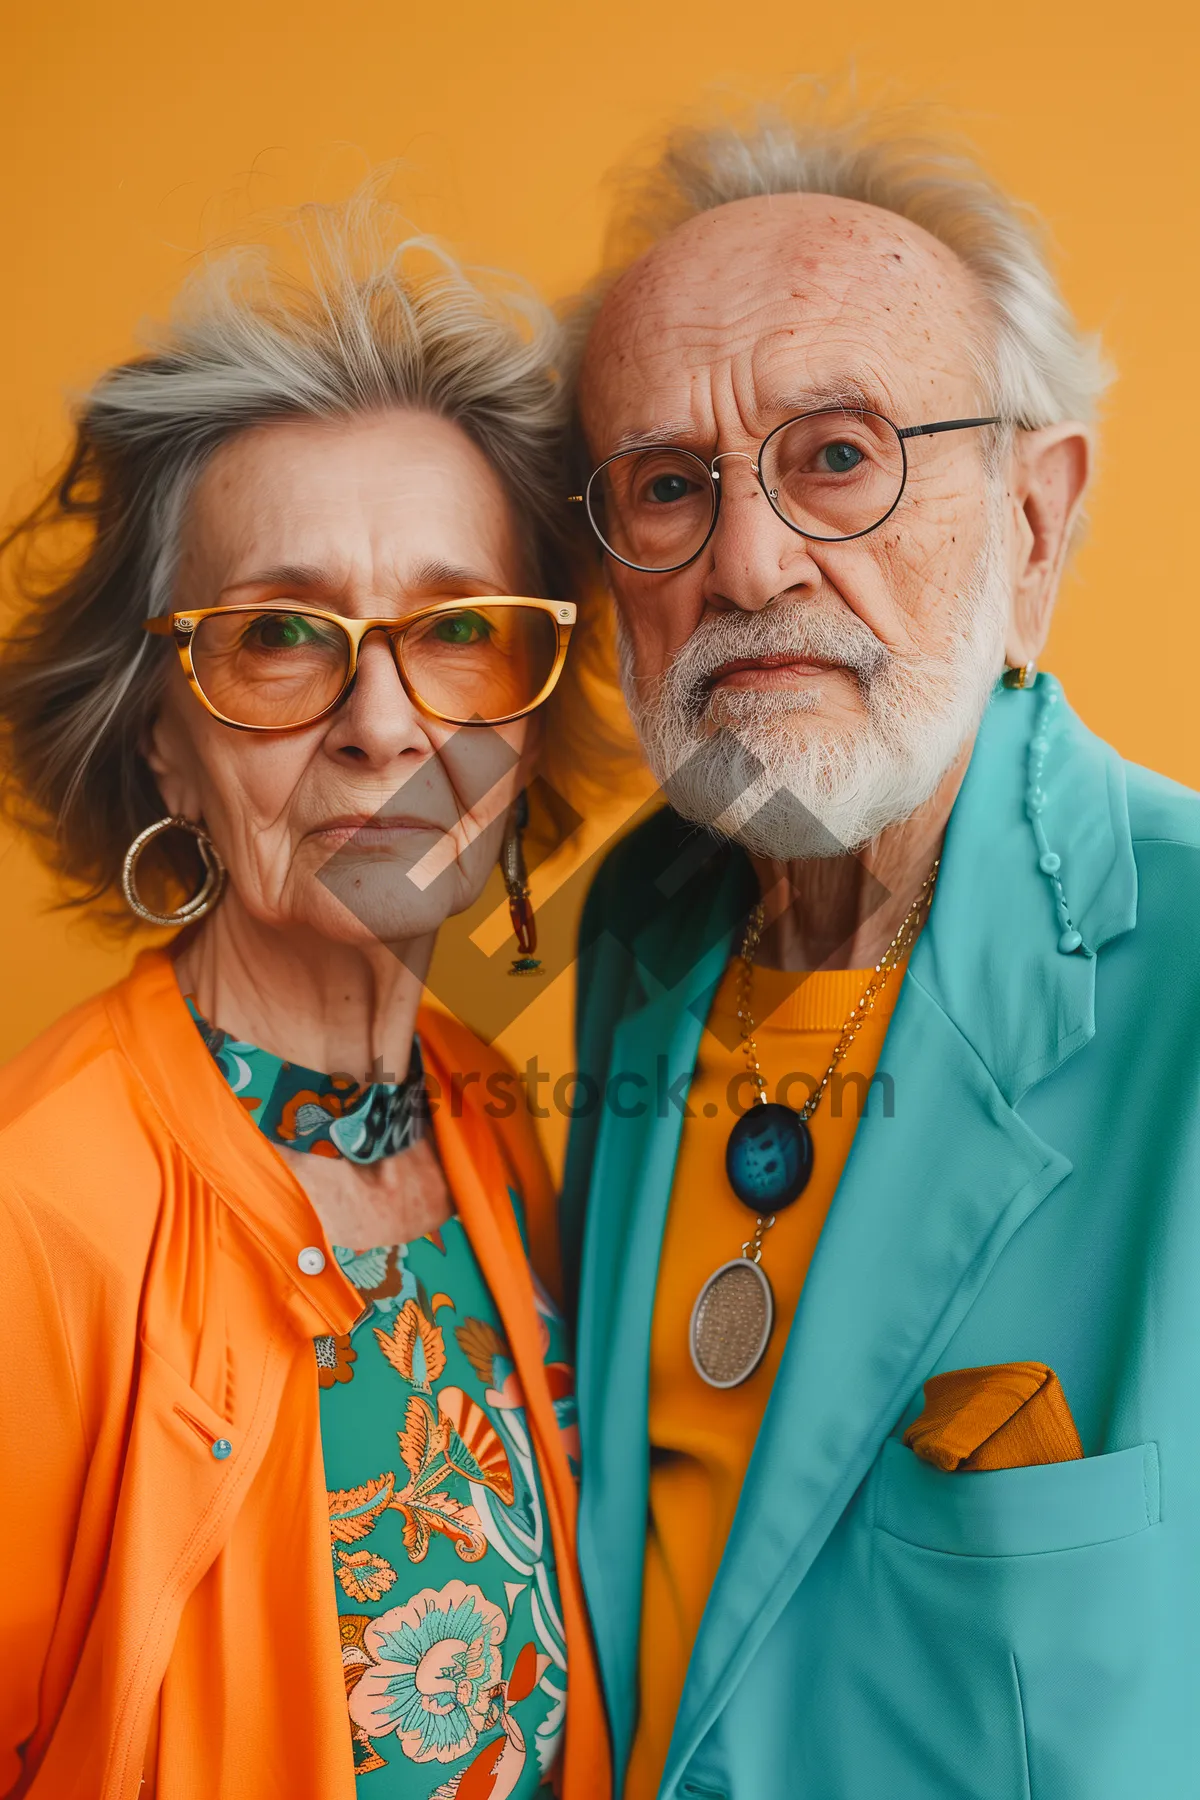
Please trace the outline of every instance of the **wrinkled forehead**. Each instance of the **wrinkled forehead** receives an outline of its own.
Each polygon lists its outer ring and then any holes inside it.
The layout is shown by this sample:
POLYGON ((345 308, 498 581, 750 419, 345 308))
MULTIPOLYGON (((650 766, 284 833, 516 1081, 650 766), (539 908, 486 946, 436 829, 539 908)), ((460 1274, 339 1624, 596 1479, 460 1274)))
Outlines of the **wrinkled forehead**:
POLYGON ((734 202, 687 221, 625 272, 606 296, 589 337, 581 375, 580 400, 585 428, 597 456, 647 437, 713 439, 735 414, 748 433, 765 432, 787 414, 813 404, 865 402, 893 416, 978 399, 979 352, 986 346, 987 311, 974 277, 954 253, 918 226, 880 208, 820 195, 786 195, 734 202))
POLYGON ((434 564, 470 566, 495 585, 499 572, 520 564, 518 521, 494 465, 456 423, 429 413, 399 407, 346 419, 291 418, 248 427, 215 450, 199 478, 182 521, 180 549, 183 574, 219 587, 274 568, 320 570, 330 586, 357 581, 382 588, 434 564))

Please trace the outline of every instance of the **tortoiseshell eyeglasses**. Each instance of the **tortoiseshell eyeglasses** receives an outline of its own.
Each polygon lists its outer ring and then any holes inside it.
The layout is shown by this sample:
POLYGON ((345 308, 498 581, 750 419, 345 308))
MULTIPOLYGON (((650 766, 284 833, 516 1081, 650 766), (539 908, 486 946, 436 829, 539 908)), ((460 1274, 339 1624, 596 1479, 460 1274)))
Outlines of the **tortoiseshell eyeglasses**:
POLYGON ((184 673, 195 695, 213 716, 230 727, 256 731, 291 731, 323 720, 339 706, 354 683, 362 644, 371 632, 382 631, 389 641, 399 678, 412 704, 425 715, 455 725, 500 725, 523 717, 547 700, 561 674, 576 616, 573 603, 525 597, 483 596, 437 601, 400 618, 352 618, 282 598, 262 604, 179 610, 144 622, 143 630, 174 639, 184 673))

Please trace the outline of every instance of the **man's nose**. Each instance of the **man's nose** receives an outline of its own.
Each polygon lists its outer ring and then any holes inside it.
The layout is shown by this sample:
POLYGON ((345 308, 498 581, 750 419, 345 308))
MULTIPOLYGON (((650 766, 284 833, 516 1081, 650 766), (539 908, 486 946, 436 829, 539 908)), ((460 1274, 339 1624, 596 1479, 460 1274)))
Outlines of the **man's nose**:
POLYGON ((708 548, 709 568, 704 581, 704 598, 711 605, 749 611, 762 610, 782 591, 819 585, 820 574, 812 560, 806 541, 783 522, 773 509, 759 481, 754 458, 745 452, 724 452, 714 459, 713 474, 718 489, 719 505, 716 525, 708 548))

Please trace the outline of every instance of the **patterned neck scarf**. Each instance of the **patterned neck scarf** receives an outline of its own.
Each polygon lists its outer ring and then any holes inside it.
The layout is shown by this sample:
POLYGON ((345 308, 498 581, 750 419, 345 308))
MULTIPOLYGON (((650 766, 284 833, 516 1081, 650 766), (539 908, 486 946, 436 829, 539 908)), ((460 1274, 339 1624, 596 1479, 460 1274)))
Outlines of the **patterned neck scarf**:
POLYGON ((204 1042, 235 1096, 267 1138, 289 1149, 333 1158, 344 1157, 357 1164, 370 1164, 403 1151, 426 1135, 428 1116, 419 1041, 414 1037, 408 1074, 402 1083, 360 1081, 345 1073, 324 1074, 284 1060, 207 1023, 189 995, 185 1002, 204 1042))

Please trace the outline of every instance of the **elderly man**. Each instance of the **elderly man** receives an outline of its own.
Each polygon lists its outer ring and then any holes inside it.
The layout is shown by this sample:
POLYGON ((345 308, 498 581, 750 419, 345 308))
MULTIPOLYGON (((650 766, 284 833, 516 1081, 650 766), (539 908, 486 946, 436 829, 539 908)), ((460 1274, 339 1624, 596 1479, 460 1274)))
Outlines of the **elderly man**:
POLYGON ((639 201, 640 251, 599 288, 579 368, 579 412, 593 470, 584 495, 616 606, 626 694, 648 757, 672 802, 615 850, 592 889, 580 941, 579 1061, 606 1103, 573 1131, 563 1232, 577 1279, 585 1483, 579 1545, 627 1797, 833 1800, 1126 1800, 1200 1792, 1200 986, 1194 948, 1200 893, 1200 809, 1194 796, 1131 766, 1089 734, 1037 663, 1085 492, 1101 364, 1075 328, 1018 213, 973 169, 865 135, 774 128, 744 136, 722 130, 679 137, 639 201))

